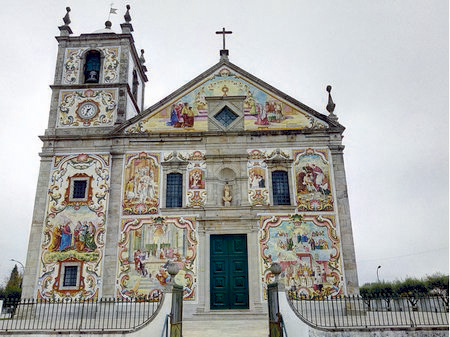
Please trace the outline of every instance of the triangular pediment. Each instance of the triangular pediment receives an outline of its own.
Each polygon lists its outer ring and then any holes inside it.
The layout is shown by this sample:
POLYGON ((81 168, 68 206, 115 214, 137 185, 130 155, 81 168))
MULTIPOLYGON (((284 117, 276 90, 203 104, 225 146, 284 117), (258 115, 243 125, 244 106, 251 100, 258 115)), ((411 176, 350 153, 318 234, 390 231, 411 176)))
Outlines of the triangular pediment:
POLYGON ((219 100, 236 111, 236 97, 241 99, 241 125, 240 130, 250 131, 275 130, 323 130, 336 127, 344 129, 340 124, 324 115, 319 113, 236 66, 228 61, 223 60, 218 63, 173 93, 135 117, 121 125, 116 131, 128 134, 134 134, 170 132, 195 132, 216 131, 210 127, 220 125, 221 121, 215 119, 218 112, 213 109, 210 99, 219 100))

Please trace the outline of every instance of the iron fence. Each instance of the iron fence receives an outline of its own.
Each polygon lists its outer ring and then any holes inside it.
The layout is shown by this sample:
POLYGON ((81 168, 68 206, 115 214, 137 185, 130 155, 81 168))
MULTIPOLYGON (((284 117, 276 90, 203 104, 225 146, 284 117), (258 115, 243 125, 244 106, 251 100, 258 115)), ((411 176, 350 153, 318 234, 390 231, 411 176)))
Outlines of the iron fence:
POLYGON ((314 327, 325 328, 385 328, 448 327, 449 297, 440 295, 421 296, 417 295, 399 296, 380 295, 374 296, 344 296, 332 298, 320 297, 310 298, 289 291, 288 296, 290 305, 299 317, 314 327))
POLYGON ((145 298, 133 299, 103 298, 88 300, 67 299, 59 300, 38 300, 34 299, 22 300, 5 300, 3 307, 3 313, 0 319, 0 331, 77 331, 81 332, 110 331, 131 331, 144 325, 155 317, 162 302, 162 298, 155 299, 145 298))

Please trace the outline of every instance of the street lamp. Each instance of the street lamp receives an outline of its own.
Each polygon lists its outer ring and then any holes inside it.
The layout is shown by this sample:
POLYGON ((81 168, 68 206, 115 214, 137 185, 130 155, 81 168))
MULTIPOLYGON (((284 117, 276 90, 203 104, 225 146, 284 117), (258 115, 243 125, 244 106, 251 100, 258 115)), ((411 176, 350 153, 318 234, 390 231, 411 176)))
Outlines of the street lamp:
POLYGON ((22 288, 22 285, 24 273, 24 265, 19 261, 14 259, 10 259, 10 261, 17 262, 22 268, 22 277, 20 279, 20 288, 22 288))
POLYGON ((19 263, 22 268, 22 278, 24 274, 24 265, 19 261, 14 259, 10 259, 10 261, 16 262, 19 263))
POLYGON ((379 270, 381 267, 381 266, 380 264, 377 268, 377 277, 378 283, 380 283, 379 274, 379 270))

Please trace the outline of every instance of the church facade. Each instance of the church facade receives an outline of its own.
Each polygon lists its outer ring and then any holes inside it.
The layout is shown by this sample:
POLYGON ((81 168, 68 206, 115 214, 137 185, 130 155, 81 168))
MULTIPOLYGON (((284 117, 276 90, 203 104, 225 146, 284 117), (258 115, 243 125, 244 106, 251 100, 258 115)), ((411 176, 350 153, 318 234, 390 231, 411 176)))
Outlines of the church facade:
POLYGON ((108 21, 104 30, 73 37, 67 14, 57 39, 59 44, 48 126, 42 139, 41 163, 23 286, 23 297, 87 299, 105 297, 136 298, 149 296, 157 299, 169 279, 167 264, 172 261, 181 267, 175 281, 183 286, 185 303, 198 312, 232 309, 244 309, 255 313, 264 309, 266 285, 274 279, 269 269, 272 262, 280 262, 285 286, 307 296, 334 296, 359 292, 343 157, 342 135, 344 130, 333 113, 325 115, 315 111, 230 62, 227 50, 222 50, 219 62, 182 87, 148 109, 143 108, 144 90, 147 80, 144 56, 135 49, 128 10, 120 33, 114 33, 108 21))

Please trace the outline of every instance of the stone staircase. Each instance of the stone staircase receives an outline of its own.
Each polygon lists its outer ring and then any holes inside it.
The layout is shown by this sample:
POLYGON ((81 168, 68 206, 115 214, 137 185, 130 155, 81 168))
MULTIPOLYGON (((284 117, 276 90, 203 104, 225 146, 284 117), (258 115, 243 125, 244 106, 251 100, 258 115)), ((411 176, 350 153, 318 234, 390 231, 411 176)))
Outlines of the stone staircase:
POLYGON ((266 314, 257 314, 246 311, 232 310, 226 311, 203 313, 197 313, 183 320, 183 337, 265 337, 269 336, 268 318, 266 314))

